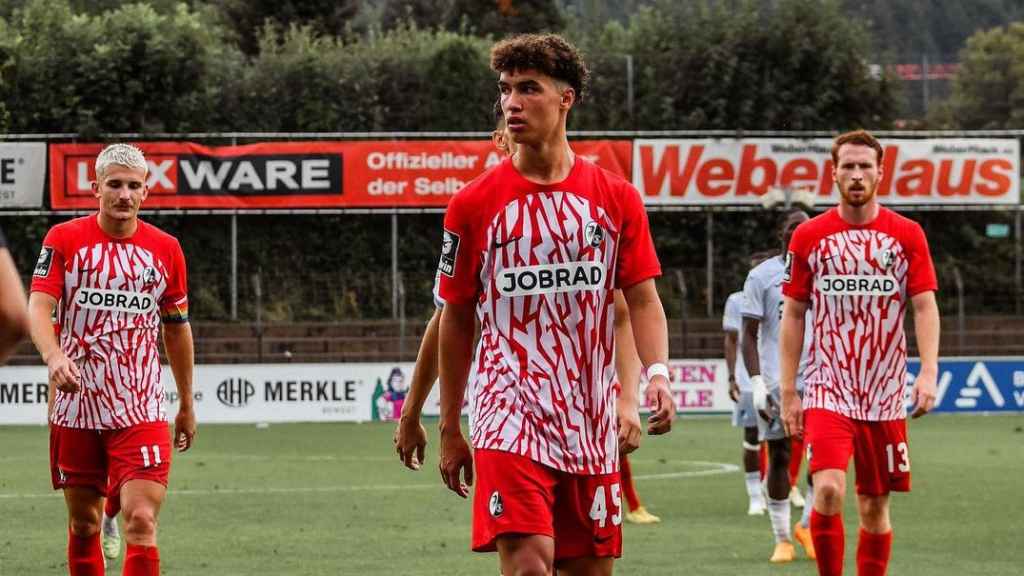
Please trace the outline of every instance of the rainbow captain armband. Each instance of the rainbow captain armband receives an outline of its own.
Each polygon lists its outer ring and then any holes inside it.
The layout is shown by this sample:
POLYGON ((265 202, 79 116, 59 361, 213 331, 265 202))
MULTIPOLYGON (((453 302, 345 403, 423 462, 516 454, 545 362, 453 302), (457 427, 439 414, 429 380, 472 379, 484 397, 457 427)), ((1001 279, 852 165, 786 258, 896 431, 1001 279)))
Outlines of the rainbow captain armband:
POLYGON ((663 376, 668 382, 669 378, 669 371, 667 365, 664 363, 659 362, 649 365, 645 371, 645 373, 648 382, 652 381, 653 377, 658 376, 663 376))
POLYGON ((161 321, 164 323, 183 323, 188 321, 188 304, 187 297, 183 297, 176 301, 168 303, 162 306, 160 310, 161 321))

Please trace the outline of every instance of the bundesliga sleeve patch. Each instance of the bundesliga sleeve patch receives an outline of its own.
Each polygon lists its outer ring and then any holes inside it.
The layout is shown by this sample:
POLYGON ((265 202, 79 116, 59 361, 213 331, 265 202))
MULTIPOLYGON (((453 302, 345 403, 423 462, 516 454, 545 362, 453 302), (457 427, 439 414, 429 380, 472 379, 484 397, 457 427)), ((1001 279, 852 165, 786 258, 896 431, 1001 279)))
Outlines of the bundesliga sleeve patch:
POLYGON ((460 239, 458 235, 445 229, 443 232, 443 240, 441 256, 439 262, 438 268, 440 272, 450 277, 454 277, 455 264, 459 247, 460 239))
POLYGON ((49 273, 52 264, 54 248, 47 246, 43 246, 35 267, 34 270, 33 275, 39 277, 47 277, 49 273))
POLYGON ((792 251, 787 251, 785 258, 783 282, 787 283, 791 281, 792 277, 793 253, 792 251))

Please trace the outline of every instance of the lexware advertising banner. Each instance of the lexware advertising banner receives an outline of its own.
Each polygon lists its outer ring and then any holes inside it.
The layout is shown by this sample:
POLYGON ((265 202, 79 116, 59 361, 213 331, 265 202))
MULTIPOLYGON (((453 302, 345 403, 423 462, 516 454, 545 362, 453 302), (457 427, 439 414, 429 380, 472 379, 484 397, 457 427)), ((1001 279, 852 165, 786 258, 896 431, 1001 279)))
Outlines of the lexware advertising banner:
POLYGON ((46 143, 0 143, 0 208, 41 208, 43 204, 43 196, 46 171, 46 143))
MULTIPOLYGON (((145 152, 149 166, 148 186, 151 192, 143 208, 219 209, 344 207, 349 208, 445 207, 453 194, 486 169, 500 162, 502 156, 489 141, 470 141, 273 142, 240 146, 210 147, 184 142, 136 143, 145 152)), ((91 190, 95 157, 102 148, 102 144, 54 144, 50 145, 51 197, 53 209, 83 209, 97 206, 91 190)), ((631 144, 627 141, 577 141, 571 146, 581 155, 622 176, 630 175, 631 144)))
MULTIPOLYGON (((776 189, 813 192, 817 204, 837 204, 840 194, 832 179, 831 139, 752 138, 748 139, 651 140, 634 139, 633 182, 645 197, 647 205, 727 205, 760 204, 763 195, 776 189)), ((883 177, 877 194, 884 205, 1014 205, 1020 203, 1019 142, 1015 139, 884 139, 883 177)))

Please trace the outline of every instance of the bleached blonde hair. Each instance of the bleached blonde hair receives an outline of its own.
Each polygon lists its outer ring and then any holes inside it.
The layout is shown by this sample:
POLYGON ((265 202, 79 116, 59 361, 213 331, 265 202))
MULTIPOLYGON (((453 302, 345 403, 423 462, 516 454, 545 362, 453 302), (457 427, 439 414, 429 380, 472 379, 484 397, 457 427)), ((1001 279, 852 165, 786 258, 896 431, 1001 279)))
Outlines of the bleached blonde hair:
POLYGON ((96 159, 95 166, 95 171, 98 178, 102 178, 111 165, 117 165, 137 169, 141 169, 148 172, 148 167, 144 155, 140 149, 132 145, 123 143, 116 143, 107 146, 100 152, 96 159))

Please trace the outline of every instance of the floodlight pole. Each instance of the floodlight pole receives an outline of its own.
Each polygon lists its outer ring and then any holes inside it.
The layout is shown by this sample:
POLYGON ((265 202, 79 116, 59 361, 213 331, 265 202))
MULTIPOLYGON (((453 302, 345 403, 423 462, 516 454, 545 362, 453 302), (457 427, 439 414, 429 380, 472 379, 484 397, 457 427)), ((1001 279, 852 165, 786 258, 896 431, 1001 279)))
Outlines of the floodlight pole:
POLYGON ((954 266, 953 271, 954 281, 957 294, 957 311, 958 353, 962 355, 964 352, 964 341, 966 328, 964 298, 964 286, 961 273, 958 266, 954 266))
POLYGON ((1024 206, 1018 205, 1015 214, 1015 311, 1018 316, 1021 315, 1022 295, 1022 240, 1021 236, 1022 232, 1022 209, 1024 206))
POLYGON ((396 210, 391 216, 391 266, 392 288, 392 318, 397 319, 399 315, 399 294, 398 249, 398 215, 396 210))
POLYGON ((706 311, 709 318, 713 317, 714 290, 713 292, 714 274, 713 256, 714 252, 714 237, 713 230, 714 220, 712 211, 708 211, 706 219, 706 274, 707 280, 706 291, 707 295, 706 300, 706 311))
MULTIPOLYGON (((232 321, 237 321, 238 317, 238 283, 237 279, 238 267, 238 261, 237 254, 238 250, 237 229, 237 213, 232 213, 231 218, 231 265, 230 288, 230 308, 232 321)), ((237 137, 231 137, 231 146, 237 146, 237 137)))
POLYGON ((633 58, 631 54, 625 54, 627 79, 627 113, 630 123, 630 128, 635 128, 634 113, 634 77, 633 58))
POLYGON ((231 259, 230 294, 231 302, 230 301, 231 319, 234 321, 238 319, 238 260, 237 256, 238 250, 237 225, 237 214, 231 214, 231 259))

